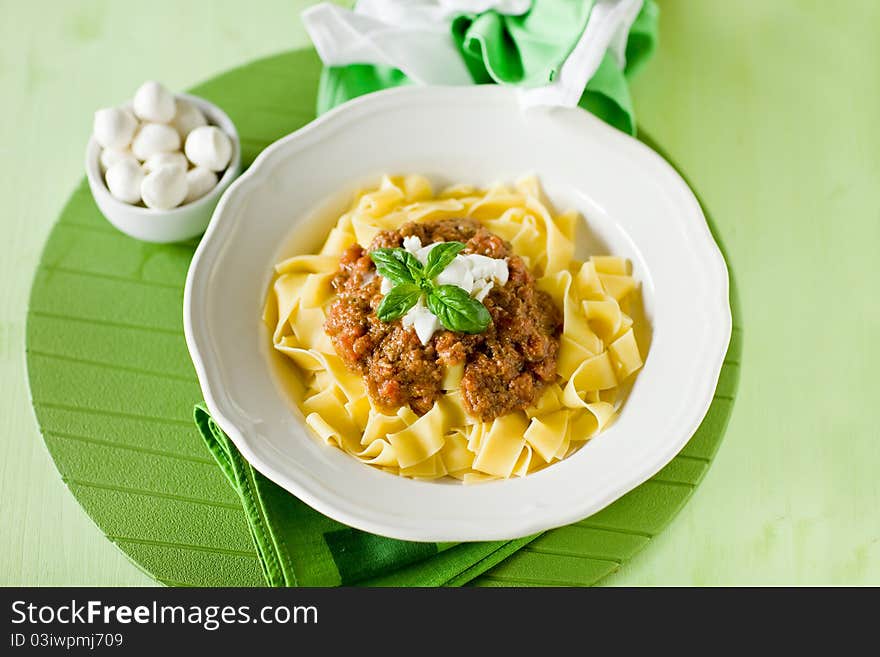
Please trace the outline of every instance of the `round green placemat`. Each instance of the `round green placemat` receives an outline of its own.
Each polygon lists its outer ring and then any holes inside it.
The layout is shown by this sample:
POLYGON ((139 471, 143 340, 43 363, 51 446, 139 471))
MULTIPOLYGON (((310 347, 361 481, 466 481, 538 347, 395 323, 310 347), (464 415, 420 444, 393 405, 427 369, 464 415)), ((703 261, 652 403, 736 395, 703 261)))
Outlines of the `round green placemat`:
MULTIPOLYGON (((96 207, 84 181, 66 205, 47 242, 32 286, 27 325, 27 359, 32 401, 42 435, 60 473, 75 497, 105 535, 151 576, 168 585, 257 586, 264 582, 240 504, 191 422, 193 406, 202 396, 186 349, 182 325, 182 293, 187 270, 196 242, 157 246, 136 241, 113 229, 96 207)), ((681 508, 705 474, 724 433, 738 383, 741 336, 736 291, 730 288, 735 328, 713 404, 699 430, 679 455, 655 477, 588 520, 548 532, 476 581, 481 585, 591 585, 615 570, 648 543, 681 508)), ((261 60, 226 73, 191 90, 226 109, 241 134, 244 165, 248 165, 266 145, 312 120, 321 63, 313 50, 300 50, 261 60)))

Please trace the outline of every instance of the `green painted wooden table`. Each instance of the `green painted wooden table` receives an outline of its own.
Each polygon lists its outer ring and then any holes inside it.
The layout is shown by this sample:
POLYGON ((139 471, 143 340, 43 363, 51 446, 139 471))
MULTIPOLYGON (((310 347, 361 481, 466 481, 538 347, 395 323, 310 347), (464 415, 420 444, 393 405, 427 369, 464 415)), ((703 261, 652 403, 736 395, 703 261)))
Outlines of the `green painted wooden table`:
MULTIPOLYGON (((873 339, 880 327, 880 310, 867 285, 878 273, 871 257, 880 241, 876 180, 880 169, 880 132, 872 124, 880 109, 880 49, 869 29, 880 17, 880 9, 870 2, 847 2, 851 14, 841 17, 828 3, 754 2, 662 2, 661 51, 636 82, 634 93, 640 121, 665 147, 705 199, 735 266, 748 333, 737 410, 713 467, 685 510, 646 550, 605 582, 613 584, 880 583, 880 494, 875 473, 880 462, 880 437, 871 413, 879 361, 873 339)), ((307 3, 285 0, 248 7, 239 2, 151 3, 0 3, 0 79, 6 100, 0 112, 0 191, 8 201, 0 218, 6 236, 0 266, 0 584, 150 584, 150 580, 126 560, 94 527, 61 483, 37 433, 27 397, 23 352, 25 306, 32 273, 48 230, 81 173, 81 161, 92 109, 124 99, 140 80, 153 76, 178 89, 244 61, 306 43, 296 13, 307 3), (160 50, 148 36, 162 33, 160 50)))

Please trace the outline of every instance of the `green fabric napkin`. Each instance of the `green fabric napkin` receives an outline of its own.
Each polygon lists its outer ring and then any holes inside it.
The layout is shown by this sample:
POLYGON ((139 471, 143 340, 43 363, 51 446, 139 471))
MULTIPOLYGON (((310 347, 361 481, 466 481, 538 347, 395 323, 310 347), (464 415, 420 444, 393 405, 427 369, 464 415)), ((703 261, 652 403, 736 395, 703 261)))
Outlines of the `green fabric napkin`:
MULTIPOLYGON (((538 86, 551 82, 583 31, 593 5, 590 0, 535 0, 530 11, 521 16, 506 16, 491 10, 478 15, 461 14, 452 21, 452 34, 475 83, 515 84, 521 86, 538 86)), ((646 0, 629 33, 626 50, 626 68, 621 72, 610 53, 606 54, 596 72, 587 84, 579 105, 618 129, 632 135, 636 134, 636 121, 627 81, 651 55, 656 46, 659 9, 654 0, 646 0)), ((352 98, 382 89, 405 85, 412 83, 400 70, 385 66, 357 64, 341 67, 324 67, 320 83, 317 104, 318 115, 352 98)))
POLYGON ((509 541, 453 544, 449 543, 415 543, 387 538, 350 528, 322 515, 260 474, 243 458, 227 436, 215 423, 204 406, 199 403, 194 412, 195 422, 202 437, 241 501, 267 584, 271 586, 327 586, 350 585, 389 586, 461 586, 492 567, 532 540, 535 536, 509 541))
POLYGON ((476 83, 495 83, 531 86, 544 85, 551 81, 583 32, 593 5, 591 0, 557 0, 552 2, 536 1, 528 13, 518 16, 503 15, 495 11, 487 11, 479 15, 461 14, 452 21, 452 35, 476 83))

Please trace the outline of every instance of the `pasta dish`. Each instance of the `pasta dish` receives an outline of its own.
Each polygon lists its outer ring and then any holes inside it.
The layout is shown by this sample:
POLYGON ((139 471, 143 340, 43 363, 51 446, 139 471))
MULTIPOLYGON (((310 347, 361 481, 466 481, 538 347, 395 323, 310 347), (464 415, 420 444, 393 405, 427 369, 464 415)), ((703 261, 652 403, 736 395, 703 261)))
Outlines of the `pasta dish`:
POLYGON ((386 176, 377 188, 361 192, 335 224, 318 254, 294 256, 276 264, 263 318, 272 333, 272 347, 289 358, 298 371, 299 386, 291 392, 309 427, 325 442, 370 465, 403 476, 425 479, 452 477, 468 483, 526 475, 567 457, 613 421, 623 403, 625 384, 643 364, 630 309, 639 292, 626 258, 596 254, 581 262, 574 257, 575 232, 581 217, 575 212, 556 213, 546 200, 535 177, 485 190, 458 184, 435 193, 425 176, 386 176))

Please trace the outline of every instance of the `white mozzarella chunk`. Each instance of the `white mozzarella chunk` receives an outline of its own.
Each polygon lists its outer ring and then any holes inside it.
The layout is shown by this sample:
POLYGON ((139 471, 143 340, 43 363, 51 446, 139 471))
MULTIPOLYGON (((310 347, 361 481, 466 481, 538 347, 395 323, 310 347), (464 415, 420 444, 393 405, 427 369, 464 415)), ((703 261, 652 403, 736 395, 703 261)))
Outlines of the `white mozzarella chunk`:
POLYGON ((463 257, 468 259, 474 278, 478 278, 488 280, 496 279, 502 286, 505 285, 508 279, 509 272, 507 264, 505 260, 492 258, 478 254, 470 254, 463 257))
POLYGON ((188 162, 185 156, 178 150, 173 152, 162 152, 153 154, 144 162, 143 166, 146 172, 151 172, 164 166, 169 165, 181 167, 185 172, 188 168, 188 162))
POLYGON ((183 202, 189 203, 202 197, 215 187, 218 181, 218 177, 215 172, 203 167, 195 167, 186 173, 188 192, 183 202))
POLYGON ((115 164, 123 160, 130 160, 137 164, 139 164, 131 152, 131 151, 126 148, 122 149, 112 148, 105 148, 101 151, 100 160, 100 164, 103 171, 107 170, 115 164))
POLYGON ((185 171, 178 166, 166 165, 146 175, 141 183, 141 195, 145 204, 150 208, 162 210, 172 209, 180 204, 187 195, 187 183, 185 171))
POLYGON ((135 115, 143 121, 159 123, 169 123, 174 118, 176 109, 174 96, 162 85, 155 81, 147 81, 142 84, 135 93, 132 104, 135 115))
POLYGON ((144 123, 136 134, 132 143, 132 151, 136 158, 143 161, 158 153, 179 151, 180 147, 180 138, 176 130, 167 125, 158 123, 144 123))
POLYGON ((403 238, 403 248, 413 254, 413 255, 417 255, 421 247, 421 242, 419 236, 407 236, 403 238))
POLYGON ((481 278, 478 283, 474 285, 472 293, 473 298, 482 303, 485 298, 494 286, 494 281, 486 281, 481 278))
POLYGON ((232 145, 228 136, 221 130, 215 126, 202 126, 196 128, 187 136, 184 149, 187 157, 194 165, 201 166, 216 171, 222 171, 230 162, 232 151, 232 145))
POLYGON ((426 265, 428 256, 432 250, 443 242, 438 242, 419 248, 414 254, 421 264, 426 265))
POLYGON ((171 124, 177 131, 183 143, 191 131, 198 127, 207 125, 207 121, 201 110, 195 104, 183 99, 176 99, 175 103, 176 111, 171 124))
POLYGON ((417 304, 410 309, 402 318, 402 324, 404 328, 413 328, 422 345, 426 345, 434 333, 441 328, 440 322, 430 311, 425 305, 421 297, 417 304))
POLYGON ((140 165, 134 158, 119 160, 106 171, 105 179, 108 189, 113 197, 126 203, 137 204, 141 199, 141 186, 145 175, 140 165))
POLYGON ((124 149, 129 146, 135 134, 138 124, 137 120, 131 112, 124 108, 112 107, 98 110, 94 113, 93 128, 93 134, 97 142, 105 149, 124 149))
POLYGON ((475 278, 469 261, 466 256, 457 255, 435 279, 435 282, 439 285, 454 285, 464 289, 469 295, 472 291, 474 286, 475 278))

